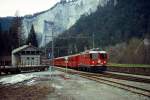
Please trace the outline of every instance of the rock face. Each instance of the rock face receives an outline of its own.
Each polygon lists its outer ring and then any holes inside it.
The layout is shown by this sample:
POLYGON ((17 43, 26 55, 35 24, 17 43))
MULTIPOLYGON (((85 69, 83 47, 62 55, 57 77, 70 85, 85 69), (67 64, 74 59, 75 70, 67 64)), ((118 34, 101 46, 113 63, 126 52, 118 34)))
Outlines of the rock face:
POLYGON ((24 17, 23 22, 23 32, 24 32, 26 37, 27 37, 33 23, 33 25, 38 37, 38 41, 41 47, 42 46, 46 43, 44 42, 47 41, 47 42, 51 40, 51 38, 47 39, 45 39, 45 34, 51 36, 52 32, 53 32, 55 36, 56 36, 72 26, 74 24, 75 24, 78 19, 83 15, 87 15, 95 11, 96 11, 98 5, 104 6, 107 2, 109 0, 74 0, 64 1, 64 0, 58 3, 53 7, 48 10, 43 12, 39 14, 28 17, 29 16, 24 17))

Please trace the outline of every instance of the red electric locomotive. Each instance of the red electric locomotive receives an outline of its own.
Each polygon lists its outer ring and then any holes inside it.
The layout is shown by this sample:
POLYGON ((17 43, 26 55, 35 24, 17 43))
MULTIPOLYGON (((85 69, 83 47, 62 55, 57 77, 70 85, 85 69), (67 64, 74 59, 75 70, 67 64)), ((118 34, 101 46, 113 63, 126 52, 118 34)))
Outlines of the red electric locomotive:
POLYGON ((87 51, 74 55, 67 56, 63 57, 55 58, 54 60, 54 64, 55 66, 66 67, 66 66, 70 68, 77 69, 92 70, 90 69, 95 70, 99 70, 103 71, 106 70, 106 66, 108 58, 108 55, 106 51, 97 51, 91 50, 93 51, 87 51))

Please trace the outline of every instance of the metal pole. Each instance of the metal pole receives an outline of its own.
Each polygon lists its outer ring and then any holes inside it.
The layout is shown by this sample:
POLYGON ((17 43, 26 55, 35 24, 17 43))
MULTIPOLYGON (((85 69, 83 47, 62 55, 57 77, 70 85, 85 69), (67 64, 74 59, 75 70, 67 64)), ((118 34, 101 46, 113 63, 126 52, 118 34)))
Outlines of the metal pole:
POLYGON ((94 42, 95 36, 94 32, 92 38, 93 36, 93 50, 95 46, 95 40, 94 42))
POLYGON ((67 74, 67 69, 68 57, 66 55, 65 60, 65 65, 66 63, 65 70, 67 74))
MULTIPOLYGON (((47 52, 46 48, 47 48, 45 44, 45 56, 47 60, 47 52)), ((45 43, 46 45, 46 42, 45 43)))
POLYGON ((54 65, 54 43, 53 30, 53 25, 52 27, 52 68, 54 65))
POLYGON ((54 24, 52 22, 51 27, 52 25, 51 31, 52 29, 52 46, 51 44, 52 48, 51 56, 52 64, 50 68, 51 76, 51 80, 52 78, 52 69, 54 66, 54 36, 53 32, 54 24))
POLYGON ((46 47, 47 49, 46 41, 46 37, 47 39, 46 34, 45 32, 45 40, 44 38, 45 44, 45 57, 47 57, 47 56, 46 50, 47 52, 46 47))
POLYGON ((67 59, 66 61, 66 74, 67 72, 67 59))

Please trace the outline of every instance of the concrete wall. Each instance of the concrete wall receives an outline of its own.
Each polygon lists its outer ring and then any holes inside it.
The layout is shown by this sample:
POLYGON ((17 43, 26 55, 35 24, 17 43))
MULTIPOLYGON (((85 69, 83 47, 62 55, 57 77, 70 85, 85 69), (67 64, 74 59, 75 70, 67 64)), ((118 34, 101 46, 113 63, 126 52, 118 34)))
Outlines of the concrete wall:
POLYGON ((12 67, 16 67, 18 65, 19 61, 19 56, 17 55, 12 54, 12 67))

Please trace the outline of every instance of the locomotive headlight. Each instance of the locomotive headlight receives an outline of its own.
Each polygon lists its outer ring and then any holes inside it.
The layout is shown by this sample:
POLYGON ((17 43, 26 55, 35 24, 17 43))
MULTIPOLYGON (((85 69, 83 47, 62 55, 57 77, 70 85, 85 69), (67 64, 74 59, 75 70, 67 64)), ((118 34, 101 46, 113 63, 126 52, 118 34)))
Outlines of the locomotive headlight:
POLYGON ((107 61, 104 61, 104 65, 106 62, 107 61))
POLYGON ((98 63, 101 63, 101 60, 98 60, 98 63))
POLYGON ((96 62, 92 61, 93 64, 96 62))

